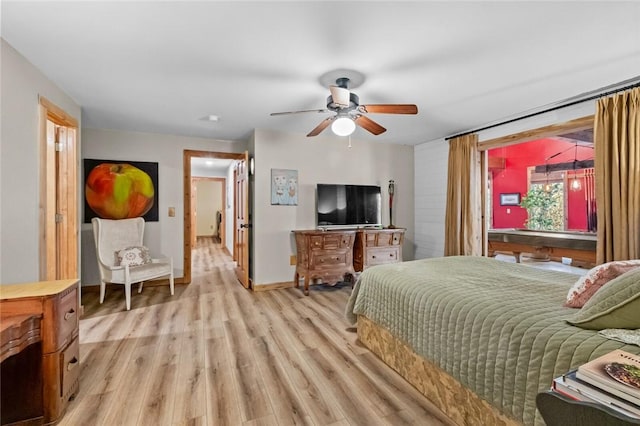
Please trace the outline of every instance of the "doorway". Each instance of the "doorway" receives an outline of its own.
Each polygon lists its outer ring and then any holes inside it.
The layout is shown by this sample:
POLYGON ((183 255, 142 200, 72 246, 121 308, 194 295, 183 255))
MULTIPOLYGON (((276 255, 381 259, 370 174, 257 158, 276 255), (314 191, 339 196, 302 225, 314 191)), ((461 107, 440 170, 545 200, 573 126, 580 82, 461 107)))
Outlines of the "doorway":
POLYGON ((77 145, 78 121, 42 96, 39 100, 40 116, 40 168, 41 172, 40 183, 40 245, 39 252, 40 266, 39 275, 41 280, 78 279, 78 195, 77 145))
MULTIPOLYGON (((196 182, 217 179, 224 182, 222 191, 224 198, 220 216, 220 238, 223 249, 228 255, 233 255, 233 259, 236 263, 236 270, 239 268, 243 270, 239 276, 239 280, 246 288, 248 281, 248 268, 244 266, 249 263, 241 261, 237 256, 238 250, 248 253, 248 238, 241 233, 236 232, 238 223, 237 218, 238 204, 248 205, 248 191, 242 191, 238 194, 236 181, 237 169, 246 165, 247 153, 230 153, 203 151, 185 150, 183 159, 184 181, 184 278, 186 283, 191 282, 192 274, 192 251, 196 246, 198 230, 197 214, 198 192, 196 182), (209 168, 214 171, 205 171, 209 168), (243 199, 240 203, 237 199, 243 199)), ((211 224, 206 225, 211 230, 211 224)), ((217 225, 213 224, 214 230, 217 225)))
MULTIPOLYGON (((219 244, 222 250, 230 254, 227 247, 226 234, 226 228, 227 206, 226 195, 227 181, 226 177, 206 177, 198 176, 198 168, 194 166, 194 159, 192 159, 192 205, 191 203, 193 225, 191 238, 193 247, 196 243, 198 239, 208 239, 214 244, 219 244)), ((225 169, 220 170, 226 174, 228 169, 234 165, 231 159, 225 169)))

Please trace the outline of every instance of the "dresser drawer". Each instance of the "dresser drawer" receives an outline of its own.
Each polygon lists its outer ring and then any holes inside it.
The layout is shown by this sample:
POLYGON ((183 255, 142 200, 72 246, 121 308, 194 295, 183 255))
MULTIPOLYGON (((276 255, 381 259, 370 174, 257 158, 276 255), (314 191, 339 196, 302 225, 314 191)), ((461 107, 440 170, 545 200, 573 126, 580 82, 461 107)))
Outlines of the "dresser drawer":
POLYGON ((76 289, 59 298, 57 309, 57 326, 56 333, 57 337, 56 342, 56 348, 60 348, 70 341, 74 333, 78 328, 79 319, 78 314, 78 300, 77 291, 76 289))
POLYGON ((78 297, 77 288, 74 287, 59 295, 46 301, 44 307, 44 315, 50 320, 43 326, 47 329, 44 330, 43 347, 43 353, 49 353, 57 351, 68 344, 72 340, 78 329, 78 297))
POLYGON ((368 247, 379 247, 396 246, 402 244, 404 231, 398 231, 396 232, 367 232, 365 235, 365 245, 368 247))
POLYGON ((404 231, 402 232, 395 232, 392 234, 391 241, 390 243, 393 245, 400 245, 403 243, 404 231))
POLYGON ((323 243, 324 241, 324 236, 320 235, 321 236, 314 236, 310 237, 309 241, 310 247, 311 250, 322 249, 324 245, 323 243))
POLYGON ((366 264, 370 266, 371 265, 375 265, 389 263, 394 263, 399 261, 399 251, 397 247, 389 247, 391 248, 369 249, 366 254, 366 264))
POLYGON ((68 401, 71 396, 76 392, 77 388, 80 371, 79 342, 79 339, 77 336, 60 355, 61 367, 60 366, 61 380, 61 395, 60 395, 64 402, 68 401))
POLYGON ((330 253, 316 253, 312 256, 311 263, 312 266, 318 268, 332 268, 336 266, 342 266, 347 265, 348 259, 348 253, 342 253, 335 251, 330 253))

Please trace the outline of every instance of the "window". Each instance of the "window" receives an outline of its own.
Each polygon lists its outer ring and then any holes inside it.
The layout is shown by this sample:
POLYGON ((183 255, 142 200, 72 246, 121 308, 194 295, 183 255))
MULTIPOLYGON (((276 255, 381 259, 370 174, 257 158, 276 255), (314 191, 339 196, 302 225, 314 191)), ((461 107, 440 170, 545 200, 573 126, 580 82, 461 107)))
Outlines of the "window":
POLYGON ((596 232, 595 215, 596 210, 594 184, 592 131, 582 131, 565 135, 534 140, 488 150, 488 172, 490 224, 491 229, 525 229, 552 231, 596 232), (520 194, 521 202, 517 205, 504 205, 501 200, 514 194, 520 194))

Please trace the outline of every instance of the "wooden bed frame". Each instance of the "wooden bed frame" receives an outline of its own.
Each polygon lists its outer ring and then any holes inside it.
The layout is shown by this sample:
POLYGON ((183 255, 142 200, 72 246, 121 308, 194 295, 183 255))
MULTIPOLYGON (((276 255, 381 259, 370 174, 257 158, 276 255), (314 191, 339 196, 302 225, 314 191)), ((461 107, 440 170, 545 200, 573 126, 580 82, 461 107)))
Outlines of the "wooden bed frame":
POLYGON ((481 398, 439 367, 415 353, 410 347, 364 316, 358 316, 357 327, 358 340, 417 389, 449 418, 458 425, 509 426, 522 424, 510 418, 481 398))

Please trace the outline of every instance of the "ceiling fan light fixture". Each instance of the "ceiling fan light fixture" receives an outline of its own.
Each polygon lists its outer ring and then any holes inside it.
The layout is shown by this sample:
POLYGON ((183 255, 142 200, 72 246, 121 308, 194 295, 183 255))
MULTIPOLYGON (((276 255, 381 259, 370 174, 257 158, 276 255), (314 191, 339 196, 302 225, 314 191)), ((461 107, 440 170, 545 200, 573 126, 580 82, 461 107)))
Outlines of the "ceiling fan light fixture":
POLYGON ((342 116, 338 118, 332 123, 331 128, 334 133, 339 136, 348 136, 352 134, 356 129, 356 125, 354 121, 349 117, 342 116))
POLYGON ((330 90, 332 98, 334 104, 340 108, 344 108, 349 107, 350 103, 350 91, 346 88, 341 87, 337 86, 330 86, 330 90))

